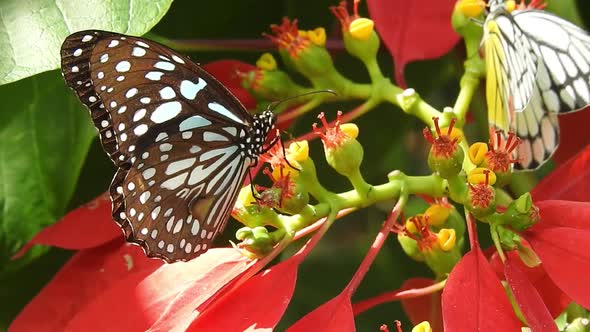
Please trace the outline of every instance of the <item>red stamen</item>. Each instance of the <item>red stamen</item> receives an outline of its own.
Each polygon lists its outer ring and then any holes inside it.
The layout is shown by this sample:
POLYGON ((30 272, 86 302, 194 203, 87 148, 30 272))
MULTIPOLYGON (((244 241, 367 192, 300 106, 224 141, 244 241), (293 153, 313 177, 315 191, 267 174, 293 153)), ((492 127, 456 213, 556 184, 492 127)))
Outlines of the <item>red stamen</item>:
POLYGON ((423 135, 428 142, 432 144, 435 144, 435 139, 432 134, 430 130, 431 129, 425 128, 423 130, 423 135))
POLYGON ((387 332, 389 332, 388 326, 386 324, 382 324, 380 327, 380 331, 387 332))
POLYGON ((454 118, 453 119, 452 118, 449 126, 447 130, 447 135, 450 136, 451 136, 452 130, 457 120, 458 119, 454 118))
POLYGON ((441 137, 442 135, 441 130, 438 123, 439 118, 437 117, 433 117, 432 119, 434 123, 435 127, 438 137, 441 137))
POLYGON ((396 328, 398 332, 403 332, 401 328, 402 324, 401 321, 397 320, 395 320, 396 328))
POLYGON ((360 0, 354 0, 353 5, 353 11, 354 17, 359 17, 358 12, 358 6, 360 2, 360 0))

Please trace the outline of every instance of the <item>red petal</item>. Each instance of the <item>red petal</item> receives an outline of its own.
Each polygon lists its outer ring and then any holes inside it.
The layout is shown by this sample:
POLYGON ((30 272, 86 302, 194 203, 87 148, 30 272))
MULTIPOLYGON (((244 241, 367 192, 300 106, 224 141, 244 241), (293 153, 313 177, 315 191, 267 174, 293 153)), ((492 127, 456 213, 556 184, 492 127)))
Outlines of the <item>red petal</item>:
MULTIPOLYGON (((557 317, 564 311, 571 301, 553 282, 549 277, 541 265, 533 268, 530 268, 524 265, 520 259, 516 251, 510 251, 505 253, 513 265, 518 265, 536 289, 553 318, 557 317)), ((496 272, 499 278, 504 279, 504 266, 496 251, 491 259, 490 264, 496 272)))
POLYGON ((349 292, 343 292, 336 297, 325 303, 299 320, 286 331, 289 332, 306 332, 311 331, 334 332, 352 332, 356 331, 355 328, 354 318, 349 292))
MULTIPOLYGON (((429 295, 401 300, 403 308, 413 324, 416 325, 424 321, 428 321, 434 331, 443 331, 441 300, 441 294, 438 292, 429 295)), ((410 278, 403 283, 400 289, 403 290, 418 288, 423 288, 434 284, 433 279, 423 278, 410 278)))
POLYGON ((97 247, 118 238, 122 238, 122 231, 111 218, 111 202, 109 196, 105 193, 92 201, 70 212, 55 224, 44 229, 29 241, 20 251, 15 254, 13 258, 17 258, 21 256, 33 246, 38 244, 47 245, 76 250, 97 247))
MULTIPOLYGON (((163 264, 160 260, 147 259, 140 247, 125 244, 121 241, 115 241, 107 245, 92 249, 80 251, 71 258, 54 277, 22 311, 13 322, 9 329, 14 332, 23 331, 63 331, 68 321, 88 304, 119 280, 134 276, 142 278, 163 264)), ((103 317, 103 313, 98 313, 93 317, 98 321, 103 317)), ((125 308, 125 311, 119 311, 117 319, 121 318, 121 313, 128 311, 132 308, 125 308)), ((88 331, 92 324, 80 330, 88 331)), ((110 320, 111 324, 118 320, 110 320)))
POLYGON ((590 231, 590 202, 560 201, 562 200, 549 200, 536 203, 539 210, 540 220, 532 229, 552 227, 565 227, 582 230, 590 231))
POLYGON ((247 281, 236 290, 228 295, 196 319, 189 327, 188 331, 243 331, 253 327, 257 329, 274 328, 281 318, 289 303, 293 294, 297 277, 297 271, 301 260, 299 256, 294 256, 289 259, 278 264, 258 274, 247 281))
POLYGON ((543 302, 542 298, 527 277, 525 273, 517 263, 512 263, 519 259, 506 259, 504 272, 508 283, 523 315, 532 331, 558 331, 557 327, 549 311, 543 302))
POLYGON ((242 79, 238 76, 237 72, 248 72, 256 69, 256 67, 250 64, 235 60, 221 60, 217 61, 211 62, 203 66, 203 68, 214 76, 233 93, 247 109, 255 109, 256 105, 257 105, 256 100, 242 85, 242 79))
POLYGON ((395 65, 395 74, 397 83, 402 87, 406 86, 403 75, 405 65, 411 61, 437 58, 449 52, 458 41, 459 37, 451 27, 451 16, 456 0, 425 0, 419 1, 397 0, 367 0, 370 15, 384 43, 393 57, 395 65))
POLYGON ((565 162, 580 151, 590 144, 590 136, 587 130, 587 126, 590 121, 590 107, 588 107, 583 110, 578 112, 565 114, 559 117, 560 127, 560 144, 553 158, 558 164, 565 162))
POLYGON ((211 250, 197 258, 186 263, 182 262, 171 264, 165 264, 155 271, 147 276, 141 275, 132 275, 103 290, 93 301, 79 311, 67 326, 70 331, 138 331, 149 330, 170 331, 174 329, 184 330, 199 313, 197 308, 248 267, 250 260, 245 258, 233 248, 222 248, 211 250))
POLYGON ((451 272, 442 294, 442 306, 445 331, 519 331, 522 324, 516 317, 503 287, 489 264, 478 247, 466 254, 451 272))
POLYGON ((544 269, 555 284, 577 303, 587 308, 590 308, 590 289, 587 282, 590 269, 590 231, 561 227, 547 228, 533 229, 524 233, 525 238, 529 241, 530 245, 542 261, 544 269))
MULTIPOLYGON (((537 185, 531 193, 535 201, 551 199, 557 199, 581 201, 590 201, 590 192, 587 188, 587 184, 590 183, 590 144, 578 154, 552 172, 537 185)), ((585 132, 583 129, 579 131, 585 132)), ((590 114, 590 111, 585 113, 590 114)))

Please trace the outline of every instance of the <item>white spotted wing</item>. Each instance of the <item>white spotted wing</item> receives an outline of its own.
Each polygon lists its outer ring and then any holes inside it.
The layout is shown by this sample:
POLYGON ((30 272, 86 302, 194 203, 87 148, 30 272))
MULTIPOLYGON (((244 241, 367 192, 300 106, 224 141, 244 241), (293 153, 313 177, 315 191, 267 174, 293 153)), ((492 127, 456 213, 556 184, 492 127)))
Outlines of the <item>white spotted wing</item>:
MULTIPOLYGON (((170 262, 194 258, 209 248, 215 236, 223 229, 246 173, 264 139, 252 134, 252 117, 232 94, 208 73, 184 56, 156 43, 139 38, 102 31, 91 30, 72 34, 64 42, 61 49, 62 71, 67 83, 90 110, 90 114, 99 132, 104 149, 119 168, 110 189, 113 206, 113 218, 123 229, 128 241, 140 244, 150 257, 158 257, 170 262), (257 144, 254 148, 247 144, 256 137, 257 144)), ((257 130, 257 135, 266 134, 263 130, 257 130)))

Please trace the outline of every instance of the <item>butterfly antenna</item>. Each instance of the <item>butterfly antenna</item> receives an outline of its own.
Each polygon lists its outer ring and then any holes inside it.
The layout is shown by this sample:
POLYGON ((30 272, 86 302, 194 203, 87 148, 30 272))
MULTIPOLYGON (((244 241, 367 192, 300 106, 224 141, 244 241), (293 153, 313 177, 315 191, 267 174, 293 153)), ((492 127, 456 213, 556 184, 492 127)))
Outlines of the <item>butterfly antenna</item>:
POLYGON ((293 169, 297 171, 301 171, 299 168, 295 167, 290 163, 286 157, 286 151, 284 143, 281 136, 279 131, 277 128, 277 136, 278 134, 280 138, 280 142, 283 154, 283 157, 288 166, 289 166, 293 169))
POLYGON ((317 90, 304 93, 285 98, 285 99, 280 100, 276 101, 270 103, 267 108, 268 110, 272 110, 276 108, 279 105, 285 102, 302 97, 314 94, 323 93, 329 93, 337 97, 337 93, 335 91, 328 89, 324 89, 326 90, 317 90))

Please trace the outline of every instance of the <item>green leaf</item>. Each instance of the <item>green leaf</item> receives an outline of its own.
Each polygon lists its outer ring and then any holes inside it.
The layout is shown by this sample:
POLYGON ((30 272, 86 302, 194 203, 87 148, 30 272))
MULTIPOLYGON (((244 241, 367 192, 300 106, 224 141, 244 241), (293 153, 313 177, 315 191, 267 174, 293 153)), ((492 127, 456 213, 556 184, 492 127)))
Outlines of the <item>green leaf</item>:
POLYGON ((43 227, 53 223, 62 216, 75 188, 78 176, 95 133, 87 112, 65 84, 58 71, 52 71, 0 87, 0 98, 3 104, 0 114, 0 180, 0 265, 43 227))
POLYGON ((583 28, 583 26, 575 0, 555 0, 551 1, 547 1, 547 10, 552 12, 565 19, 583 28))
POLYGON ((90 0, 86 1, 70 0, 57 1, 53 0, 2 0, 0 4, 0 69, 0 84, 5 84, 46 71, 58 68, 60 63, 60 48, 65 37, 74 32, 86 29, 101 29, 133 35, 142 35, 151 29, 164 15, 170 6, 172 0, 90 0))

